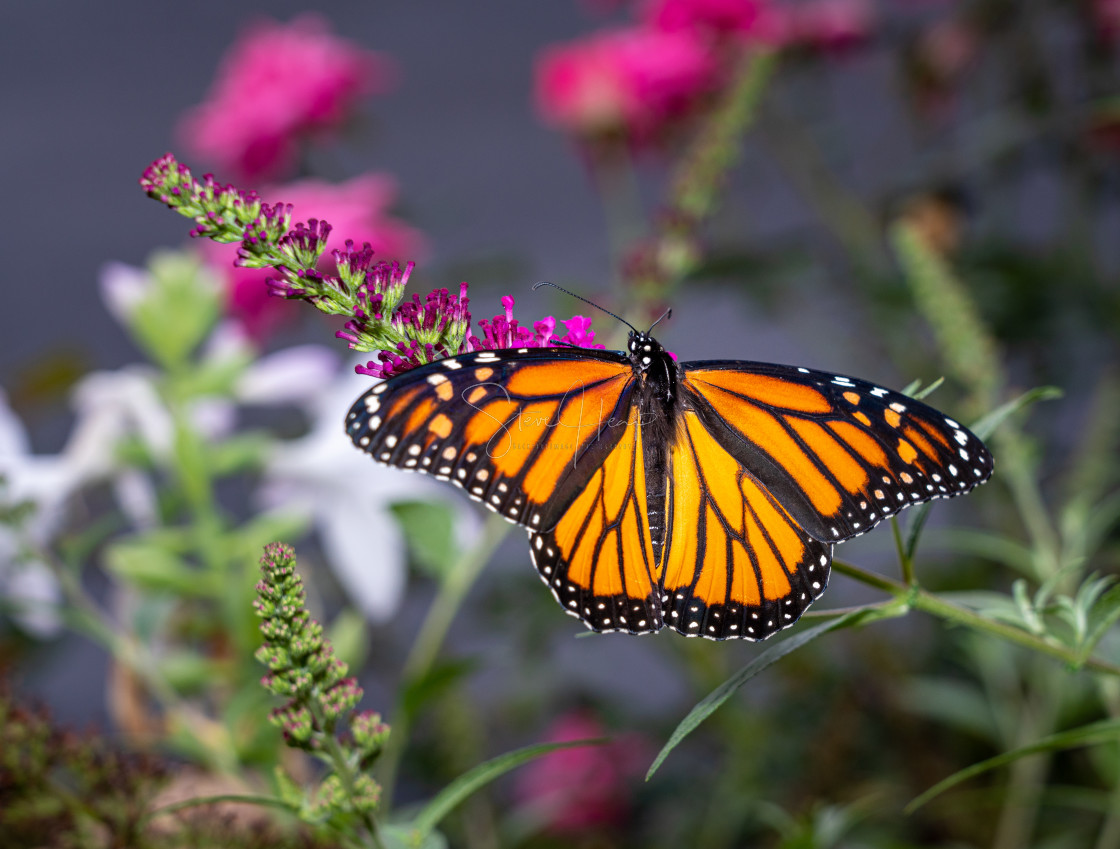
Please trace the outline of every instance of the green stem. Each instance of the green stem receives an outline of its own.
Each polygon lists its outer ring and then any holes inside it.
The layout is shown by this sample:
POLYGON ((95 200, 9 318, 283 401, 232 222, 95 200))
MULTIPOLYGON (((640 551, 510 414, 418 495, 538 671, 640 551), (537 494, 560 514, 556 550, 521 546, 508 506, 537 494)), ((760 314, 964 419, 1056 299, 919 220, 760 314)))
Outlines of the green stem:
POLYGON ((408 739, 411 718, 404 709, 403 695, 430 672, 448 631, 465 597, 497 547, 510 531, 511 526, 498 515, 488 515, 479 540, 474 546, 466 550, 446 574, 403 667, 396 708, 393 713, 392 732, 380 761, 380 771, 385 809, 389 809, 399 763, 408 739))
POLYGON ((1094 849, 1120 849, 1120 779, 1112 787, 1108 809, 1095 845, 1094 849))
POLYGON ((627 270, 627 281, 646 302, 656 302, 665 298, 699 263, 700 253, 695 243, 696 229, 714 210, 724 184, 724 178, 741 156, 740 138, 752 124, 777 60, 776 53, 759 49, 744 57, 738 73, 685 154, 674 176, 665 208, 657 229, 647 246, 645 260, 627 270))
MULTIPOLYGON (((347 756, 334 734, 320 731, 317 736, 328 756, 334 772, 339 777, 351 805, 351 810, 359 817, 369 839, 362 840, 362 844, 373 849, 386 849, 381 839, 377 824, 371 813, 367 811, 359 811, 354 801, 356 797, 355 785, 358 768, 347 756)), ((316 725, 321 729, 326 728, 326 720, 318 703, 313 699, 308 701, 308 706, 315 719, 316 725)))
POLYGON ((142 825, 160 816, 195 807, 225 803, 234 803, 274 808, 292 813, 298 813, 298 808, 289 802, 274 796, 269 796, 246 794, 220 794, 209 796, 199 796, 168 804, 147 812, 139 819, 142 825))
POLYGON ((917 585, 912 557, 907 552, 905 544, 902 538, 900 525, 896 516, 891 516, 890 522, 898 556, 904 584, 911 586, 917 585))
POLYGON ((911 607, 950 622, 993 635, 1063 661, 1073 667, 1084 666, 1095 671, 1120 676, 1120 666, 1092 656, 1082 664, 1074 650, 1047 641, 1010 625, 988 619, 973 611, 947 601, 916 585, 909 586, 839 560, 834 560, 832 566, 834 570, 867 585, 906 599, 911 607))
MULTIPOLYGON (((1012 849, 1033 844, 1032 838, 1039 812, 1040 802, 1052 760, 1052 753, 1040 753, 1015 761, 1012 765, 992 845, 993 849, 1012 849)), ((1053 733, 1059 710, 1061 687, 1057 681, 1030 682, 1025 696, 1018 705, 1017 726, 1012 749, 1027 745, 1053 733)), ((1051 678, 1052 666, 1043 666, 1035 662, 1033 678, 1051 678)))

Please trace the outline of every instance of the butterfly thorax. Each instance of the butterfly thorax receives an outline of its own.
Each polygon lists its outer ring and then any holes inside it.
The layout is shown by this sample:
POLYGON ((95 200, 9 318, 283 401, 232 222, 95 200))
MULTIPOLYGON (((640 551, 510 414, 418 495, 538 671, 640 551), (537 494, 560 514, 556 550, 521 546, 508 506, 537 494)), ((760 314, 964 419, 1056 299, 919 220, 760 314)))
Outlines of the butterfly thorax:
POLYGON ((646 332, 632 331, 629 338, 628 349, 630 360, 636 376, 641 378, 647 394, 671 406, 677 397, 679 380, 675 361, 658 341, 646 332))
POLYGON ((635 400, 641 425, 647 496, 648 521, 655 562, 660 562, 664 544, 668 519, 666 512, 666 499, 670 469, 668 451, 678 424, 678 400, 680 396, 680 378, 678 366, 670 354, 650 334, 636 331, 630 334, 628 345, 629 358, 640 387, 635 400))

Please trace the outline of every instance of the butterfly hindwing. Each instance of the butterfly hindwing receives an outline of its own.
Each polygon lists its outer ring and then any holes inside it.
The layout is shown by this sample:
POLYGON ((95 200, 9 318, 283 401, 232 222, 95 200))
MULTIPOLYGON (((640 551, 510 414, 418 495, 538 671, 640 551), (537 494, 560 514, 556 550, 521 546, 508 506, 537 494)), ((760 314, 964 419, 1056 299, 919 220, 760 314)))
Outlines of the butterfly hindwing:
POLYGON ((666 624, 685 635, 715 639, 738 638, 760 640, 793 623, 824 590, 828 579, 832 546, 810 537, 784 508, 714 437, 696 412, 683 413, 671 450, 667 513, 668 535, 662 558, 663 607, 666 624))
POLYGON ((530 530, 530 550, 538 572, 566 611, 597 631, 622 631, 635 634, 660 630, 662 623, 655 559, 648 524, 649 507, 640 416, 632 415, 620 426, 621 438, 568 507, 543 531, 530 530))
POLYGON ((684 395, 717 441, 756 476, 760 483, 807 532, 820 541, 835 542, 859 535, 902 508, 923 501, 962 494, 989 479, 993 459, 981 441, 962 426, 923 403, 864 381, 801 368, 749 362, 697 362, 682 365, 684 395))
POLYGON ((619 440, 623 428, 609 426, 620 415, 625 422, 633 378, 631 366, 622 355, 610 352, 539 349, 472 352, 419 367, 375 385, 351 407, 346 428, 353 442, 379 462, 451 481, 506 519, 530 527, 546 527, 619 440))

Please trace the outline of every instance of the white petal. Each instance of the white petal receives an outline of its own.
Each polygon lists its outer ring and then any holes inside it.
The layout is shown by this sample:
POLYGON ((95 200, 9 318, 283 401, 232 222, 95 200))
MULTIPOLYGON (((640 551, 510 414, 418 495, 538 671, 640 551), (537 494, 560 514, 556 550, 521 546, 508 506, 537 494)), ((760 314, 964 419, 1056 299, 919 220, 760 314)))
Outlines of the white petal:
POLYGON ((189 412, 189 416, 191 423, 197 432, 206 440, 214 442, 229 436, 234 430, 237 420, 237 412, 234 404, 225 399, 219 398, 203 398, 192 403, 189 412))
POLYGON ((255 348, 240 322, 232 319, 227 319, 218 323, 205 342, 200 353, 201 359, 207 363, 219 363, 241 358, 247 363, 251 361, 255 355, 255 348))
MULTIPOLYGON (((323 346, 309 344, 288 348, 263 357, 247 369, 236 385, 235 393, 239 400, 249 403, 264 404, 305 403, 324 394, 324 387, 330 387, 338 376, 340 359, 335 352, 323 346)), ((340 420, 345 410, 338 412, 340 420)))
POLYGON ((54 637, 62 629, 58 609, 62 594, 53 575, 45 564, 35 561, 20 563, 7 578, 4 593, 23 608, 12 617, 29 633, 40 638, 54 637))
POLYGON ((30 453, 30 446, 25 427, 9 405, 6 393, 0 387, 0 458, 21 456, 30 453))
POLYGON ((146 474, 134 469, 126 469, 113 478, 113 490, 122 511, 135 528, 152 528, 159 523, 158 502, 155 487, 146 474))
POLYGON ((151 276, 143 269, 116 262, 110 262, 103 266, 99 275, 99 285, 103 302, 111 315, 122 325, 128 325, 137 306, 143 299, 152 282, 151 276))
POLYGON ((170 414, 156 392, 150 368, 127 367, 113 372, 95 372, 80 380, 72 396, 72 402, 78 414, 78 420, 66 450, 72 461, 90 476, 106 473, 111 466, 115 449, 121 438, 128 434, 137 434, 157 456, 165 456, 171 452, 174 428, 170 414))
POLYGON ((371 621, 384 621, 395 612, 403 596, 406 574, 404 543, 396 522, 385 513, 372 508, 371 504, 361 500, 337 499, 321 518, 321 532, 323 547, 333 571, 356 607, 371 621))

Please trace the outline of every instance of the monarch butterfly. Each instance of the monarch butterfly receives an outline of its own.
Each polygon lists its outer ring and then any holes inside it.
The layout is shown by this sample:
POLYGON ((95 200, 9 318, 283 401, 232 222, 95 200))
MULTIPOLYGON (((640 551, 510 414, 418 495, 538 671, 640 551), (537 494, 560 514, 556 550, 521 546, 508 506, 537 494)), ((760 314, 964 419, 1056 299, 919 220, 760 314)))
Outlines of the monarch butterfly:
POLYGON ((449 481, 511 522, 527 528, 535 568, 565 610, 596 632, 649 633, 668 626, 687 636, 761 640, 794 623, 827 586, 833 544, 860 535, 907 505, 965 493, 991 477, 992 455, 969 430, 925 404, 865 381, 798 367, 743 361, 677 362, 649 333, 631 330, 627 353, 564 347, 470 352, 415 368, 372 387, 350 409, 346 426, 353 443, 382 463, 449 481))

